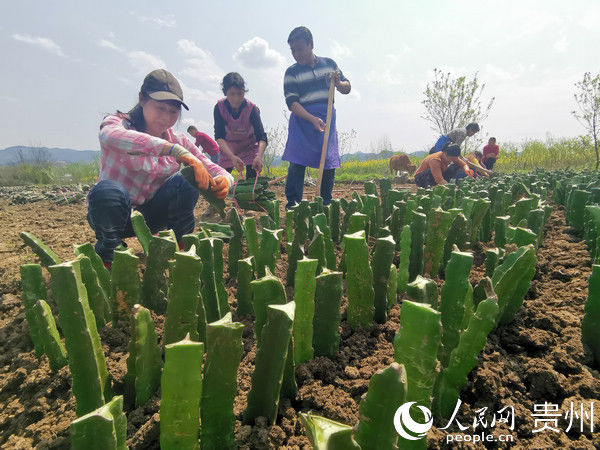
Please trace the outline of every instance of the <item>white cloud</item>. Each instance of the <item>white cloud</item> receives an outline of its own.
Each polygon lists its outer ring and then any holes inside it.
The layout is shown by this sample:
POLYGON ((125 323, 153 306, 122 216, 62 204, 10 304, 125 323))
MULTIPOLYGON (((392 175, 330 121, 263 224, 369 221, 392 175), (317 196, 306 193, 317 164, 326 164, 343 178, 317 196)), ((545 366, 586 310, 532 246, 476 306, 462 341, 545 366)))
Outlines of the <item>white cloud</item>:
POLYGON ((38 47, 62 57, 66 56, 59 45, 49 38, 32 36, 28 34, 13 34, 12 38, 20 42, 38 46, 38 47))
POLYGON ((164 17, 151 17, 140 15, 131 11, 130 14, 136 17, 140 23, 149 23, 157 25, 160 27, 175 27, 177 22, 174 15, 170 14, 164 17))
POLYGON ((104 39, 101 39, 98 44, 100 47, 105 48, 119 52, 123 53, 126 50, 123 48, 118 46, 112 42, 108 40, 104 39))
POLYGON ((554 48, 556 52, 560 53, 564 53, 566 50, 568 46, 568 41, 566 37, 567 36, 562 36, 559 40, 554 43, 554 48))
MULTIPOLYGON (((207 88, 209 89, 203 89, 195 88, 191 87, 180 80, 179 79, 184 95, 184 99, 188 99, 196 101, 211 103, 216 103, 216 101, 222 97, 221 93, 215 89, 207 88)), ((217 87, 217 84, 214 86, 217 87)))
MULTIPOLYGON (((196 127, 199 131, 211 135, 212 125, 205 121, 201 119, 197 119, 186 117, 181 120, 181 128, 187 131, 187 128, 192 125, 196 127)), ((190 137, 188 134, 187 136, 189 139, 190 137)))
POLYGON ((185 55, 189 57, 186 62, 187 66, 182 73, 199 81, 209 83, 216 83, 222 79, 224 72, 217 63, 211 53, 206 51, 197 45, 192 41, 186 39, 182 39, 177 42, 179 50, 185 55))
POLYGON ((335 40, 331 40, 330 53, 333 59, 337 61, 337 60, 341 60, 347 57, 352 56, 353 52, 348 46, 341 44, 335 40))
POLYGON ((259 37, 253 37, 253 38, 242 44, 234 54, 233 58, 238 61, 243 65, 250 68, 269 68, 279 66, 285 63, 285 58, 277 51, 271 48, 267 41, 259 37))
POLYGON ((135 67, 136 71, 141 74, 145 74, 150 72, 156 69, 166 68, 166 64, 158 57, 143 51, 132 51, 127 53, 127 55, 132 66, 135 67))
POLYGON ((403 78, 399 73, 391 71, 390 69, 386 69, 382 71, 377 71, 373 70, 369 71, 366 76, 368 82, 380 85, 394 86, 399 85, 403 83, 403 78))

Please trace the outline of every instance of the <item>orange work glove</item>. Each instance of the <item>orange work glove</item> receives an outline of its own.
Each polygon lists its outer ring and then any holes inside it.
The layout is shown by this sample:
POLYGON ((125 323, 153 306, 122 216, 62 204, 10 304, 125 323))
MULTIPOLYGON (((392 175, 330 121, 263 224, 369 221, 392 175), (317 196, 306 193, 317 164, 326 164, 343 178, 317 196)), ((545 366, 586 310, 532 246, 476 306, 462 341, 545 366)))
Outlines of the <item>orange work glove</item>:
POLYGON ((467 175, 472 178, 474 177, 474 173, 472 169, 466 168, 464 170, 466 175, 467 175))
POLYGON ((214 178, 214 184, 211 189, 215 194, 218 199, 224 199, 227 195, 229 191, 229 183, 226 177, 222 176, 217 176, 219 177, 214 178))
POLYGON ((195 179, 199 189, 208 190, 210 186, 214 186, 215 183, 211 176, 202 162, 190 153, 189 155, 181 155, 178 159, 178 161, 189 166, 193 169, 195 179))

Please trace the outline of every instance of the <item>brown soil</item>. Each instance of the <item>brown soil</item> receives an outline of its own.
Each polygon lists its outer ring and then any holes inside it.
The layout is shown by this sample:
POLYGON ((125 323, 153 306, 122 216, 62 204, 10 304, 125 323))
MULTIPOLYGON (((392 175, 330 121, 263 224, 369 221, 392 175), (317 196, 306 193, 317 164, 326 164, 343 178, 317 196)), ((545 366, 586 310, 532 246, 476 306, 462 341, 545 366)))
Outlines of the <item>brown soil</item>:
MULTIPOLYGON (((554 211, 547 227, 545 240, 538 252, 537 272, 522 308, 514 322, 492 333, 461 397, 463 404, 457 417, 459 423, 470 426, 464 433, 473 434, 472 424, 479 408, 488 408, 488 417, 503 407, 513 405, 515 412, 514 432, 503 425, 491 429, 492 434, 513 434, 515 444, 487 443, 486 448, 599 448, 600 433, 590 434, 588 421, 583 433, 579 433, 579 421, 575 421, 571 433, 545 431, 535 434, 534 405, 546 402, 558 405, 563 415, 558 424, 561 430, 567 427, 564 415, 572 401, 576 407, 600 399, 600 381, 581 345, 580 326, 590 270, 589 255, 583 243, 573 238, 565 226, 563 211, 554 211)), ((0 445, 4 448, 69 448, 68 425, 76 417, 68 366, 53 375, 44 356, 40 362, 34 356, 20 299, 19 265, 37 259, 18 237, 19 231, 26 230, 43 239, 65 261, 73 258, 72 244, 95 240, 85 218, 85 205, 57 206, 48 201, 31 204, 9 206, 7 201, 0 199, 0 428, 0 445)), ((366 392, 370 376, 393 362, 393 338, 399 326, 400 305, 395 305, 386 324, 354 332, 342 320, 340 353, 338 359, 317 358, 298 367, 296 373, 299 390, 296 400, 281 402, 277 424, 271 427, 260 421, 253 426, 242 425, 240 419, 246 403, 255 354, 252 318, 234 318, 245 324, 243 336, 244 351, 238 374, 238 394, 233 405, 236 416, 236 440, 240 448, 310 448, 298 415, 299 411, 310 411, 349 424, 357 422, 359 397, 366 392)), ((128 445, 132 448, 158 448, 160 392, 145 405, 128 411, 128 445)), ((124 321, 114 328, 109 326, 100 331, 108 367, 118 393, 122 388, 129 335, 128 324, 124 321)), ((446 432, 434 427, 428 434, 428 448, 446 448, 446 432)), ((480 264, 471 272, 471 282, 478 282, 484 272, 480 264)), ((336 196, 349 196, 353 186, 338 185, 336 196)), ((278 276, 285 277, 286 254, 275 271, 278 276)), ((228 281, 230 304, 235 307, 235 285, 228 281)), ((163 317, 154 315, 157 333, 162 336, 163 317)), ((136 239, 127 239, 128 243, 139 256, 143 256, 136 239)), ((482 264, 485 245, 475 249, 477 263, 482 264)), ((600 428, 600 402, 595 402, 596 429, 600 428)), ((200 201, 196 212, 201 213, 207 206, 200 201)), ((455 422, 448 431, 460 433, 455 422)), ((282 199, 282 187, 274 189, 282 199)))

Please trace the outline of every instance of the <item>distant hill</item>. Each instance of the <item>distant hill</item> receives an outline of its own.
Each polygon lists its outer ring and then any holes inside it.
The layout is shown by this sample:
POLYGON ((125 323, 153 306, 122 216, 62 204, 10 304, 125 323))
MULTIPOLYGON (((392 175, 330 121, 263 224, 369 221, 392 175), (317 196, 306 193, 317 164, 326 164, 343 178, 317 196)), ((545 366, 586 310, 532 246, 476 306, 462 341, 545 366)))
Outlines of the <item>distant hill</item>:
POLYGON ((63 148, 32 147, 28 146, 13 146, 0 151, 0 165, 14 165, 23 162, 29 163, 36 162, 43 162, 47 161, 52 163, 65 164, 80 162, 91 162, 100 156, 99 150, 78 150, 63 148))
POLYGON ((409 155, 414 157, 423 158, 428 155, 428 152, 424 151, 416 151, 409 154, 409 155))

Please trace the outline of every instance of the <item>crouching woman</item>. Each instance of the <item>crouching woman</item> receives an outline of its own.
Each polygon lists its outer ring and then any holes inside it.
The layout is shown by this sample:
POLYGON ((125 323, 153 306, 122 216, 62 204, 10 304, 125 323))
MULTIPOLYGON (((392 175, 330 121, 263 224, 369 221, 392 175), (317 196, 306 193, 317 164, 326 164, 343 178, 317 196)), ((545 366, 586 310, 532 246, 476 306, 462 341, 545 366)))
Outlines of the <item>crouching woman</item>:
POLYGON ((473 177, 473 172, 468 166, 460 157, 461 152, 459 146, 455 144, 444 146, 443 150, 429 155, 425 158, 415 173, 414 178, 415 184, 420 187, 425 187, 445 184, 455 177, 461 168, 469 176, 473 177))
POLYGON ((225 198, 233 181, 232 177, 221 167, 213 163, 192 143, 183 134, 175 133, 171 129, 180 117, 181 107, 188 108, 183 101, 183 95, 180 85, 173 75, 166 70, 160 69, 152 72, 146 76, 140 91, 138 104, 127 113, 119 112, 105 116, 100 126, 101 161, 98 181, 88 195, 88 221, 97 236, 96 251, 109 268, 112 261, 114 249, 120 245, 123 238, 135 236, 130 218, 132 208, 141 212, 152 234, 164 229, 173 229, 179 244, 183 235, 193 231, 195 224, 193 211, 199 195, 198 191, 187 182, 179 172, 181 163, 192 167, 199 188, 213 190, 218 198, 225 198))

